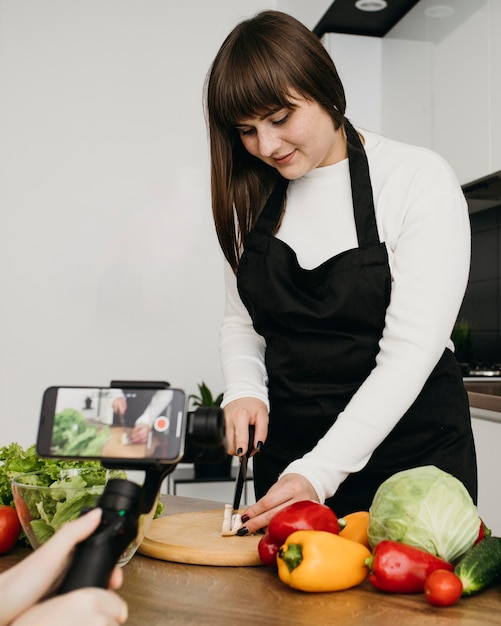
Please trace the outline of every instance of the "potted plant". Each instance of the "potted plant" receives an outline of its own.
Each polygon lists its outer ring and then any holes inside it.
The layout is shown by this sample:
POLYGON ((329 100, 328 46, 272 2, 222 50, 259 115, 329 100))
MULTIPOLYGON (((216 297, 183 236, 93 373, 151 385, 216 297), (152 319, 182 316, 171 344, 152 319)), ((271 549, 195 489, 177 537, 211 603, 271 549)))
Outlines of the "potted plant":
MULTIPOLYGON (((224 478, 231 478, 231 468, 233 456, 227 454, 221 462, 218 454, 218 460, 213 462, 206 460, 200 463, 194 462, 195 477, 198 479, 224 478)), ((204 382, 197 385, 199 394, 191 394, 189 397, 194 408, 203 407, 220 407, 223 397, 222 393, 214 397, 212 392, 204 382)))

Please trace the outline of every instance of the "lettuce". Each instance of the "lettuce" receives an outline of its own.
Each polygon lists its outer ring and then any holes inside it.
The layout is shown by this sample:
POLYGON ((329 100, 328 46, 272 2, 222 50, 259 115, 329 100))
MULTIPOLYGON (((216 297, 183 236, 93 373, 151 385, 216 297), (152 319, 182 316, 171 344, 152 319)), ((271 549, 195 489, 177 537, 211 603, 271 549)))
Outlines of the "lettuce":
MULTIPOLYGON (((21 474, 37 473, 23 477, 23 483, 51 487, 45 495, 41 496, 39 490, 25 495, 25 503, 33 519, 30 521, 31 528, 39 543, 42 543, 66 522, 79 516, 82 509, 95 506, 98 498, 103 489, 107 479, 107 471, 102 465, 100 461, 59 459, 43 459, 37 455, 35 444, 25 449, 15 442, 0 448, 0 504, 15 506, 10 481, 21 474), (83 468, 85 472, 61 479, 61 470, 83 468)), ((113 470, 113 477, 127 478, 126 471, 113 470)), ((163 512, 163 503, 159 500, 155 513, 156 518, 163 512)), ((29 543, 22 532, 21 541, 29 543)))
POLYGON ((62 456, 84 456, 95 457, 100 455, 103 446, 110 438, 110 430, 108 426, 97 424, 89 424, 82 414, 74 409, 66 408, 59 412, 55 416, 52 442, 54 454, 62 456))
POLYGON ((370 521, 368 531, 369 542, 372 548, 383 540, 391 540, 418 547, 451 563, 455 562, 471 548, 478 536, 480 521, 477 509, 464 485, 456 478, 434 466, 423 466, 399 472, 382 483, 376 493, 370 508, 370 521))
MULTIPOLYGON (((15 442, 0 448, 0 504, 15 506, 11 486, 11 480, 22 474, 38 472, 23 479, 24 483, 39 486, 51 486, 49 493, 41 498, 38 491, 26 495, 26 504, 33 518, 30 524, 35 535, 41 544, 49 537, 65 522, 78 517, 83 505, 94 507, 106 481, 106 470, 99 461, 91 461, 44 459, 37 455, 35 444, 25 449, 15 442), (86 468, 86 473, 60 481, 61 469, 86 468), (78 501, 67 499, 69 494, 76 494, 78 501), (67 491, 72 487, 79 487, 78 491, 67 491)), ((27 539, 22 532, 21 541, 28 543, 27 539)))

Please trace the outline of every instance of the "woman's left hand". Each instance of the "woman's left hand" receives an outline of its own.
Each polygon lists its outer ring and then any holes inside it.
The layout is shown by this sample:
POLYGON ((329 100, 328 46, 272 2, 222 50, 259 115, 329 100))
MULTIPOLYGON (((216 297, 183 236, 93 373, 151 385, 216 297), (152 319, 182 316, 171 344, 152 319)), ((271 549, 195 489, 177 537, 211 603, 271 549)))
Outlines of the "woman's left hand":
MULTIPOLYGON (((0 594, 2 598, 0 609, 0 624, 9 624, 18 618, 15 623, 43 625, 71 624, 75 626, 86 623, 101 624, 121 624, 127 619, 127 605, 117 594, 111 591, 95 588, 87 588, 52 598, 43 602, 44 598, 58 589, 71 563, 76 545, 88 537, 98 527, 103 510, 97 508, 77 519, 64 525, 46 543, 16 565, 0 575, 0 594)), ((124 580, 121 568, 115 567, 110 578, 110 589, 118 589, 124 580)))
POLYGON ((262 528, 266 527, 277 512, 283 508, 295 502, 303 500, 310 500, 319 501, 315 490, 309 481, 301 475, 291 473, 283 476, 277 481, 261 499, 242 513, 242 517, 248 516, 248 520, 244 522, 245 528, 251 534, 262 528))

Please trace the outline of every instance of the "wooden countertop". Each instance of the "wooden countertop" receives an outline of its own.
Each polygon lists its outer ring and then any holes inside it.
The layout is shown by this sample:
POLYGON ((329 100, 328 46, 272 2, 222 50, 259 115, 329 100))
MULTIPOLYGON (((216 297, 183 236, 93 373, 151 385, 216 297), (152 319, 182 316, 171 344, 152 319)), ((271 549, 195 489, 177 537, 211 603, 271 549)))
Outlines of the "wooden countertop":
POLYGON ((487 378, 479 379, 474 379, 468 378, 464 383, 468 396, 470 407, 476 409, 483 411, 487 411, 491 413, 498 414, 498 420, 495 415, 489 417, 493 421, 501 421, 501 381, 487 378))
MULTIPOLYGON (((411 626, 487 626, 501 623, 501 584, 471 598, 463 599, 454 606, 440 609, 429 606, 422 595, 395 595, 378 592, 367 582, 360 586, 346 591, 320 594, 310 594, 292 590, 281 582, 273 569, 262 567, 221 567, 186 565, 160 561, 136 554, 124 569, 125 581, 120 593, 129 604, 128 626, 171 624, 177 626, 221 626, 233 624, 268 626, 324 626, 335 624, 346 626, 385 626, 389 624, 411 626)), ((167 514, 223 508, 223 503, 176 496, 162 496, 167 514)), ((0 557, 0 572, 29 554, 29 549, 17 548, 10 554, 0 557)))

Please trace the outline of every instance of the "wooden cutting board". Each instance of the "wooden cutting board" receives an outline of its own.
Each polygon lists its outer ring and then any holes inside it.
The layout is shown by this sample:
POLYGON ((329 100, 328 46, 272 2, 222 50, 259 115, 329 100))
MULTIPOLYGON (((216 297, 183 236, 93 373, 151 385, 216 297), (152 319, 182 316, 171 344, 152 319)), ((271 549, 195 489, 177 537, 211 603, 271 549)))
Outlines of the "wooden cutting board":
POLYGON ((243 537, 233 536, 221 536, 221 530, 223 519, 223 510, 188 513, 166 516, 152 521, 150 528, 138 550, 141 554, 162 560, 188 564, 222 566, 261 566, 257 546, 262 535, 248 535, 243 537))

